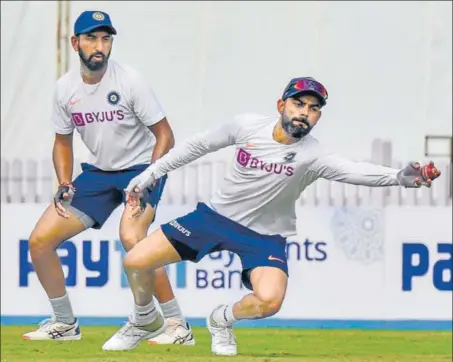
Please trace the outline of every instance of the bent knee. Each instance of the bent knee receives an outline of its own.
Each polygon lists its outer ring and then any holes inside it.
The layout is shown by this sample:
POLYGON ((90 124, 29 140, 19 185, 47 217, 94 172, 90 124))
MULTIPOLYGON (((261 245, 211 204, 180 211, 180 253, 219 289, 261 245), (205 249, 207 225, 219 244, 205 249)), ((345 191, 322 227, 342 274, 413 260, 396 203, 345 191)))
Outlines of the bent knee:
POLYGON ((133 249, 132 248, 125 256, 123 260, 123 266, 126 270, 130 270, 130 271, 146 269, 149 267, 146 263, 145 259, 138 253, 133 249))
POLYGON ((138 233, 133 230, 128 229, 126 230, 120 230, 120 239, 124 248, 128 251, 132 249, 140 240, 144 238, 144 235, 142 235, 138 233))
POLYGON ((283 301, 283 297, 274 295, 276 296, 272 296, 262 297, 257 296, 256 311, 257 315, 261 318, 266 318, 274 315, 280 311, 283 301))
POLYGON ((50 251, 55 248, 51 241, 47 236, 42 233, 38 231, 34 230, 31 234, 29 238, 29 247, 30 253, 32 257, 38 257, 45 253, 49 252, 50 251))

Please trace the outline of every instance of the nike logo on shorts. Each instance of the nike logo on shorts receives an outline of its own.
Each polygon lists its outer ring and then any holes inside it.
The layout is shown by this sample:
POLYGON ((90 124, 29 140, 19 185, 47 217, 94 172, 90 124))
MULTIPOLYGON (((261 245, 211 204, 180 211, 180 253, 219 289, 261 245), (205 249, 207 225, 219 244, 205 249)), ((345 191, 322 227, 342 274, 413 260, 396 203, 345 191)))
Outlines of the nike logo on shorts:
POLYGON ((271 256, 268 257, 268 260, 273 261, 280 261, 278 262, 284 263, 284 261, 282 259, 278 258, 275 257, 271 255, 271 256))

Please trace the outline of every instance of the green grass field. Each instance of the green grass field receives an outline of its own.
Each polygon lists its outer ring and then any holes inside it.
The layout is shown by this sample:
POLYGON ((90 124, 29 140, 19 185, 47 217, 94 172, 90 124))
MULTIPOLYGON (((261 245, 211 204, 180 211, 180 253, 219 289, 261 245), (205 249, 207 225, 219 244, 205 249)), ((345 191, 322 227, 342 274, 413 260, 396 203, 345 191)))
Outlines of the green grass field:
POLYGON ((136 350, 125 352, 105 352, 101 350, 102 344, 118 329, 114 327, 82 327, 83 339, 79 341, 68 342, 38 341, 23 341, 21 335, 35 327, 1 327, 1 362, 30 362, 34 361, 47 362, 77 361, 84 362, 152 362, 215 362, 233 361, 240 362, 250 361, 271 362, 334 362, 452 362, 452 332, 411 332, 344 330, 257 329, 236 328, 239 352, 237 357, 222 357, 212 356, 210 352, 210 337, 206 329, 194 328, 197 343, 195 347, 172 346, 159 346, 147 345, 145 341, 136 350))

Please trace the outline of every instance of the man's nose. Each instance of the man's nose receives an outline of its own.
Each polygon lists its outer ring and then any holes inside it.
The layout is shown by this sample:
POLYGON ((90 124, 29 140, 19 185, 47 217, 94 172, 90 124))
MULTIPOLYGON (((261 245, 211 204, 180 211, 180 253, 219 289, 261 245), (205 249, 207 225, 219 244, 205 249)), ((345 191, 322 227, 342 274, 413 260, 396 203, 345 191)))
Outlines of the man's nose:
POLYGON ((103 53, 103 49, 104 45, 102 41, 102 39, 100 39, 96 41, 95 47, 95 51, 101 53, 103 53))
POLYGON ((306 105, 301 109, 300 113, 300 117, 306 118, 308 115, 309 111, 309 107, 310 106, 306 105))
POLYGON ((300 114, 300 118, 302 118, 306 119, 308 114, 308 112, 301 112, 300 114))

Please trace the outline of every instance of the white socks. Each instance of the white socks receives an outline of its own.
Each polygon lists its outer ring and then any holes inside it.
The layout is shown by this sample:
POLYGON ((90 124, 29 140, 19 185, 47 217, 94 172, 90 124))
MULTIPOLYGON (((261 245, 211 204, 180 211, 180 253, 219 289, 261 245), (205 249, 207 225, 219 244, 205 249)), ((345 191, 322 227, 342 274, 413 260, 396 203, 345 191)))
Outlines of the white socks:
POLYGON ((165 303, 161 303, 160 306, 162 310, 163 315, 165 319, 172 317, 184 321, 185 319, 183 316, 176 298, 175 298, 170 301, 165 303))
POLYGON ((213 313, 212 318, 217 325, 221 327, 228 327, 230 326, 237 321, 233 314, 233 305, 235 304, 230 304, 228 305, 224 305, 216 309, 213 313))
MULTIPOLYGON (((154 298, 149 304, 145 306, 141 306, 135 305, 134 310, 134 320, 137 325, 144 325, 152 323, 156 318, 159 313, 154 303, 154 298)), ((160 304, 163 316, 166 319, 172 317, 180 320, 185 321, 176 298, 175 298, 170 301, 162 304, 160 304)))
POLYGON ((158 314, 158 312, 154 304, 154 300, 152 300, 148 305, 142 306, 135 305, 134 310, 134 322, 139 326, 147 325, 153 322, 156 318, 158 314))
POLYGON ((56 298, 50 299, 49 300, 51 304, 56 321, 61 322, 67 324, 74 324, 75 319, 72 308, 69 298, 66 293, 64 296, 56 298))

